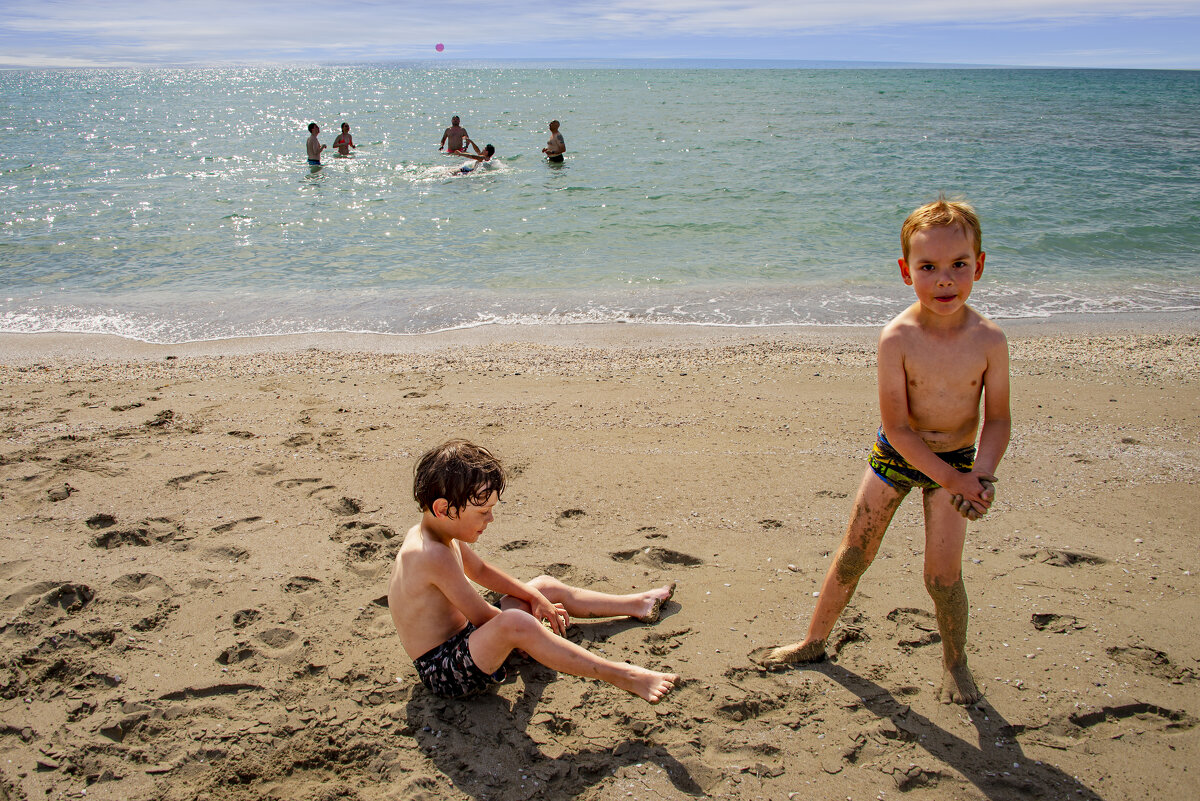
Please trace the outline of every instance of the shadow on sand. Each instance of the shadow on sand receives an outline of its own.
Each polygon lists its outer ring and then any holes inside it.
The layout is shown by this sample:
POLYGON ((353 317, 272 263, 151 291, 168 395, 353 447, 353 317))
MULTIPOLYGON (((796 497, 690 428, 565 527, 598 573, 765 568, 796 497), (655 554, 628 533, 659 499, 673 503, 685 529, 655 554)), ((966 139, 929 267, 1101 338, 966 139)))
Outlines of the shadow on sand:
MULTIPOLYGON (((562 714, 537 709, 546 686, 558 674, 527 659, 508 662, 510 681, 518 674, 526 690, 513 702, 499 695, 488 693, 465 700, 442 700, 418 685, 413 691, 407 707, 407 721, 422 753, 462 792, 481 801, 528 801, 532 799, 566 799, 578 796, 623 766, 650 763, 660 766, 676 789, 686 794, 702 796, 703 792, 684 766, 662 746, 645 737, 628 737, 617 742, 573 750, 556 743, 580 741, 574 736, 578 712, 562 714), (540 743, 535 739, 542 730, 551 735, 540 743), (531 718, 538 717, 531 736, 531 718)), ((573 677, 564 676, 564 680, 579 681, 573 677)))
MULTIPOLYGON (((1051 765, 1037 762, 1024 754, 1015 736, 1022 729, 1009 724, 998 711, 985 700, 965 710, 978 731, 978 745, 951 734, 898 700, 886 689, 834 663, 823 662, 802 666, 808 670, 821 673, 859 697, 865 709, 882 719, 889 719, 904 739, 909 740, 963 776, 991 801, 1015 801, 1019 799, 1077 799, 1081 801, 1104 801, 1099 795, 1070 775, 1051 765)), ((919 768, 913 768, 913 775, 895 777, 901 789, 911 789, 929 781, 919 768)))

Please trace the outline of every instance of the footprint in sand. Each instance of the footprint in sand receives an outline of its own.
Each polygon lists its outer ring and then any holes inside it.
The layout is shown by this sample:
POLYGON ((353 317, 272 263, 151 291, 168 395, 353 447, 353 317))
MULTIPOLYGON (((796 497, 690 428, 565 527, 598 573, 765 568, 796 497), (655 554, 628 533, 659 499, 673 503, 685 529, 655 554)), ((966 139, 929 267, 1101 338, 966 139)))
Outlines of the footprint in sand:
MULTIPOLYGON (((261 653, 248 643, 240 642, 232 646, 225 648, 216 658, 217 663, 227 666, 251 661, 261 653)), ((252 667, 252 665, 247 665, 247 667, 252 667)))
POLYGON ((898 646, 907 653, 917 648, 941 642, 935 615, 925 610, 916 608, 897 608, 888 613, 887 619, 896 624, 896 638, 898 646))
POLYGON ((1097 709, 1056 715, 1039 725, 1015 724, 1005 727, 1002 734, 1027 743, 1062 750, 1073 749, 1093 739, 1103 742, 1113 741, 1133 735, 1140 735, 1150 732, 1180 732, 1194 729, 1200 720, 1184 711, 1171 709, 1139 701, 1129 703, 1104 706, 1097 709))
POLYGON ((325 504, 325 507, 330 511, 339 516, 350 516, 358 514, 362 511, 362 500, 346 497, 341 498, 325 504))
POLYGON ((0 604, 0 611, 13 611, 24 606, 57 607, 69 613, 77 612, 87 606, 95 596, 94 592, 86 585, 67 582, 43 581, 27 585, 5 597, 0 604))
POLYGON ((1069 633, 1073 630, 1081 630, 1087 628, 1086 624, 1080 623, 1075 616, 1053 613, 1032 613, 1031 619, 1032 624, 1036 630, 1064 634, 1069 633))
POLYGON ((615 561, 634 562, 659 569, 668 569, 676 567, 691 567, 700 565, 704 563, 702 559, 688 554, 664 548, 653 546, 617 552, 609 554, 615 561))
POLYGON ((576 521, 586 516, 587 513, 583 509, 573 508, 564 510, 560 512, 555 521, 556 525, 562 526, 570 524, 572 521, 576 521))
POLYGON ((1054 549, 1042 549, 1032 553, 1021 554, 1021 559, 1032 560, 1058 567, 1074 567, 1078 565, 1098 565, 1107 564, 1108 560, 1099 556, 1082 552, 1054 549))
POLYGON ((232 625, 236 628, 243 628, 258 620, 262 614, 261 610, 251 608, 236 611, 232 617, 232 625))
POLYGON ((252 471, 255 475, 266 476, 276 475, 281 472, 282 472, 283 468, 273 463, 259 463, 252 466, 252 471))
POLYGON ((180 542, 189 538, 181 525, 171 518, 149 518, 128 529, 105 528, 99 531, 91 540, 89 544, 93 547, 109 550, 126 546, 147 547, 155 543, 180 542))
POLYGON ((529 547, 532 543, 528 540, 514 540, 500 546, 499 550, 509 552, 523 549, 529 547))
POLYGON ((88 518, 85 522, 88 528, 95 530, 104 529, 115 525, 116 521, 116 517, 110 514, 104 513, 98 513, 88 518))
POLYGON ((258 437, 252 432, 241 430, 228 431, 227 435, 242 439, 252 439, 258 437))
POLYGON ((395 530, 383 524, 365 521, 348 521, 337 526, 335 533, 331 535, 331 539, 336 542, 341 542, 353 539, 364 539, 372 542, 383 543, 396 537, 395 530))
POLYGON ((232 545, 209 548, 205 552, 212 561, 219 561, 229 563, 238 563, 246 561, 250 555, 249 551, 238 546, 232 545))
POLYGON ((1116 646, 1106 649, 1107 655, 1115 661, 1126 665, 1141 673, 1146 673, 1176 684, 1194 681, 1197 677, 1196 672, 1190 668, 1174 664, 1166 653, 1150 647, 1139 645, 1116 646))
POLYGON ((305 432, 291 436, 282 443, 285 447, 296 448, 313 444, 315 437, 310 433, 305 432))
POLYGON ((64 483, 63 485, 47 490, 47 496, 51 502, 58 502, 66 500, 75 492, 77 492, 76 488, 64 483))
POLYGON ((228 471, 220 470, 215 471, 199 471, 185 475, 175 477, 170 479, 166 482, 168 486, 179 489, 186 485, 194 483, 199 483, 208 484, 218 480, 219 476, 223 475, 228 471))
POLYGON ((146 421, 144 425, 151 428, 162 428, 168 425, 174 420, 175 414, 172 410, 168 409, 160 412, 153 418, 146 421))
MULTIPOLYGON (((284 489, 293 489, 313 484, 318 484, 322 482, 322 479, 314 477, 284 479, 276 482, 274 486, 284 489)), ((331 489, 334 487, 330 486, 327 488, 331 489)))
POLYGON ((287 593, 302 593, 307 591, 320 583, 320 580, 309 576, 296 576, 287 580, 282 587, 283 591, 287 593))
POLYGON ((280 627, 276 627, 265 630, 256 635, 259 640, 272 649, 279 650, 286 648, 298 640, 300 636, 288 629, 280 627))
POLYGON ((146 573, 129 573, 119 577, 112 582, 112 586, 120 591, 144 598, 153 598, 164 599, 174 594, 171 588, 164 579, 154 574, 146 573))

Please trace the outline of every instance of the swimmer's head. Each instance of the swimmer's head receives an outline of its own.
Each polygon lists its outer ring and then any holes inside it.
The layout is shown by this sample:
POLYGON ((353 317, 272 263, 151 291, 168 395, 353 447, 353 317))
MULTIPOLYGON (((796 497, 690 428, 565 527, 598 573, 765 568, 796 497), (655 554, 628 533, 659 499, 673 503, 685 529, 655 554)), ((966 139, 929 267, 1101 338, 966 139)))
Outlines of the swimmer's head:
POLYGON ((495 149, 492 144, 487 144, 484 149, 484 151, 489 159, 495 154, 495 149))
POLYGON ((318 133, 320 129, 317 123, 311 122, 308 126, 308 131, 313 134, 318 133))
POLYGON ((345 122, 344 121, 341 125, 341 130, 344 132, 348 132, 350 128, 349 124, 345 122))
POLYGON ((549 128, 551 132, 557 132, 557 131, 561 123, 557 120, 552 120, 549 124, 549 128))

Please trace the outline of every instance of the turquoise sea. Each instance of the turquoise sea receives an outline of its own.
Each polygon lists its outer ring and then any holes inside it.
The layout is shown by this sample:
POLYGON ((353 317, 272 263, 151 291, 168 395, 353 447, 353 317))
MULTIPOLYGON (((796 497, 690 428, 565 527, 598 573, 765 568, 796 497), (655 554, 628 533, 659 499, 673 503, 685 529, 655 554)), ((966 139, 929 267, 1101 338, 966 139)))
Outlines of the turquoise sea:
POLYGON ((631 322, 756 326, 774 324, 879 325, 913 297, 897 276, 898 230, 908 210, 944 192, 971 200, 983 218, 987 270, 972 299, 996 318, 1200 309, 1200 72, 1067 70, 818 69, 779 64, 747 69, 715 64, 395 65, 295 68, 7 71, 0 81, 0 332, 105 332, 155 342, 321 331, 423 332, 484 324, 631 322), (464 176, 455 171, 462 161, 436 151, 442 131, 455 113, 478 143, 497 146, 496 164, 464 176), (348 121, 359 150, 310 172, 303 155, 308 121, 319 122, 326 145, 348 121), (569 151, 565 165, 548 165, 540 154, 551 118, 560 119, 569 151))

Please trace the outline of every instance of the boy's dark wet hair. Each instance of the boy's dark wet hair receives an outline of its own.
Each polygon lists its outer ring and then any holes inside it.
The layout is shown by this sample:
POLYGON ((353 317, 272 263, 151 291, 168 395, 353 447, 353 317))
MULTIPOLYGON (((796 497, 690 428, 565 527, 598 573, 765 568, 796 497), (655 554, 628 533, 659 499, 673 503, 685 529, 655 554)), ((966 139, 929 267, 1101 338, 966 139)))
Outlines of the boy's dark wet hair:
POLYGON ((318 123, 312 122, 308 125, 308 130, 311 134, 313 131, 313 129, 318 127, 318 123))
POLYGON ((419 460, 414 470, 413 495, 423 512, 429 510, 438 498, 447 499, 452 516, 467 505, 484 505, 494 491, 499 496, 504 490, 507 477, 498 459, 486 449, 463 439, 454 439, 446 442, 426 452, 419 460))
POLYGON ((488 153, 489 156, 493 156, 495 153, 495 149, 492 144, 487 144, 483 150, 488 153))

